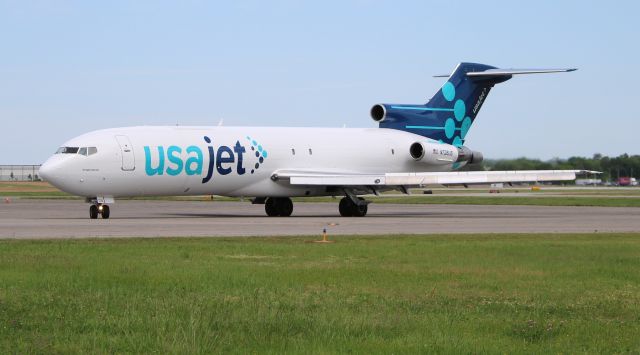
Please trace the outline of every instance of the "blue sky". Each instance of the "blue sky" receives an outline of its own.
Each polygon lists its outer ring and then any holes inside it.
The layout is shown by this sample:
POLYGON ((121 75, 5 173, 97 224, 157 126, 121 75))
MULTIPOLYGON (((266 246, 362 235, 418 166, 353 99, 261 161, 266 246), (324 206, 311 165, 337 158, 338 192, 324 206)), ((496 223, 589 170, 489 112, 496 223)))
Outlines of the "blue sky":
POLYGON ((639 153, 637 135, 639 124, 640 34, 640 2, 535 1, 524 3, 508 1, 429 2, 425 1, 235 1, 224 3, 209 1, 13 1, 0 1, 0 164, 41 163, 64 141, 82 133, 101 128, 136 125, 215 125, 224 118, 224 125, 285 126, 374 127, 368 111, 374 103, 424 103, 444 82, 430 76, 450 72, 458 61, 472 61, 503 67, 578 67, 577 73, 518 77, 494 88, 468 135, 466 145, 490 158, 526 156, 546 159, 576 155, 639 153))

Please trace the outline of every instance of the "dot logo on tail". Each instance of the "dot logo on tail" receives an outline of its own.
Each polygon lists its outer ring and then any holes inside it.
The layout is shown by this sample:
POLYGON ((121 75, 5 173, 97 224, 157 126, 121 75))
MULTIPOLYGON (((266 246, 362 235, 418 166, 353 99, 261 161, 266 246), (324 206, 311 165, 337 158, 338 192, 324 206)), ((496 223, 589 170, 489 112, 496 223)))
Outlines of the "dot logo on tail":
POLYGON ((463 146, 463 141, 467 134, 472 123, 471 117, 466 116, 466 106, 464 100, 460 99, 455 100, 456 94, 456 89, 452 82, 447 81, 443 86, 441 90, 442 94, 446 101, 451 102, 455 101, 453 108, 453 117, 448 118, 445 122, 444 128, 445 136, 449 139, 453 139, 452 144, 455 146, 463 146))

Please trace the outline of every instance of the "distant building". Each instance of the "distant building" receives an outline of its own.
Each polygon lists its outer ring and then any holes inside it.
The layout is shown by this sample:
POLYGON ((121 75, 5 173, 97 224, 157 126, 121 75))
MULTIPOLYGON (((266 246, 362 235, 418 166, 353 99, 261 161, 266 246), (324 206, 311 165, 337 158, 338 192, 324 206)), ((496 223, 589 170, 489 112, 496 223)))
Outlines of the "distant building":
POLYGON ((40 165, 0 165, 0 181, 43 181, 39 175, 39 171, 40 165))
POLYGON ((602 180, 600 179, 576 179, 575 182, 575 184, 580 186, 593 185, 598 185, 602 184, 602 180))

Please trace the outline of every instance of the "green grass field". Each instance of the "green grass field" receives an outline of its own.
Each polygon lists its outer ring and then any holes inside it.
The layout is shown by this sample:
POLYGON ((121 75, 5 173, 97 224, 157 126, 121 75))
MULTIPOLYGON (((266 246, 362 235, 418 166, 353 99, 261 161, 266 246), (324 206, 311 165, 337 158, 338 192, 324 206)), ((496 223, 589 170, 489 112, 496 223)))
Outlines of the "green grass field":
POLYGON ((613 207, 640 207, 640 198, 588 196, 547 196, 543 195, 535 196, 498 196, 486 194, 489 196, 459 196, 425 195, 427 196, 414 195, 399 197, 380 197, 370 198, 376 203, 422 204, 454 204, 477 205, 525 205, 548 206, 590 206, 613 207))
POLYGON ((640 234, 590 234, 586 235, 526 235, 335 237, 336 243, 321 245, 307 242, 310 238, 113 239, 45 241, 0 241, 0 353, 138 353, 147 352, 170 353, 415 353, 419 352, 472 353, 593 353, 640 352, 640 234))
MULTIPOLYGON (((572 186, 562 187, 556 186, 550 187, 542 186, 539 191, 534 191, 530 188, 510 187, 506 187, 498 190, 507 193, 534 193, 538 195, 560 195, 571 196, 575 195, 588 196, 613 196, 640 197, 640 187, 625 188, 615 187, 604 189, 584 187, 570 187, 572 186)), ((482 188, 475 186, 471 186, 468 188, 455 187, 443 188, 432 188, 433 193, 438 195, 443 194, 453 194, 468 193, 487 194, 491 188, 486 187, 482 188)), ((416 194, 422 194, 421 190, 416 190, 416 194)))

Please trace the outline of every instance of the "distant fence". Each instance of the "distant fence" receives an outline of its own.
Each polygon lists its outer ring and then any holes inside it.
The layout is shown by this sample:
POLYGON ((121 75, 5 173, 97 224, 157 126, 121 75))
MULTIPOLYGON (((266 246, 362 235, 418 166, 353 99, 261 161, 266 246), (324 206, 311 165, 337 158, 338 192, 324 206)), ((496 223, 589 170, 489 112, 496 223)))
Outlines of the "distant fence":
POLYGON ((43 181, 39 174, 40 165, 0 165, 0 181, 43 181))

